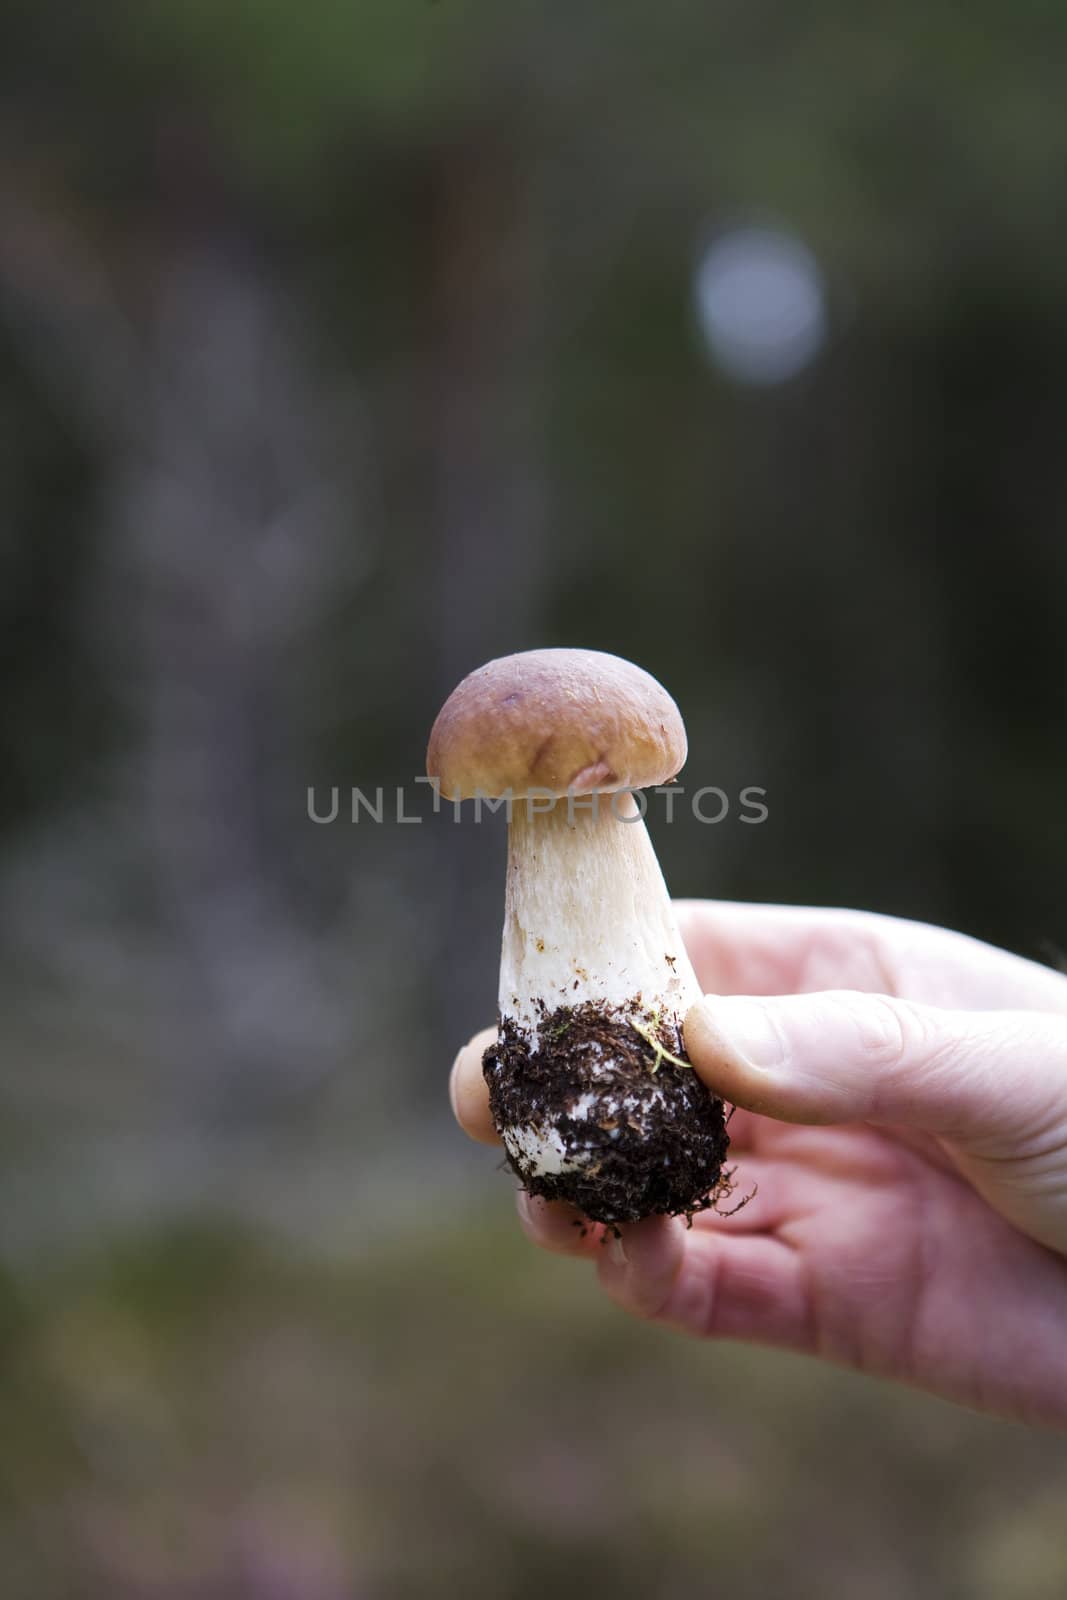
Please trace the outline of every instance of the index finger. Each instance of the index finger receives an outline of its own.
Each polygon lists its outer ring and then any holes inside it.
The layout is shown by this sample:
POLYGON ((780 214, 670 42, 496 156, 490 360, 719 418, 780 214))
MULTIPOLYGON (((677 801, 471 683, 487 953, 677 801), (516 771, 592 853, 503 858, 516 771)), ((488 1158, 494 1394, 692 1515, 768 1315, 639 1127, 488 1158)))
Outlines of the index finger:
POLYGON ((1067 1014, 1067 975, 957 932, 924 923, 852 909, 794 907, 732 902, 680 900, 673 907, 700 985, 711 994, 796 995, 832 989, 852 989, 961 1010, 1037 1009, 1067 1014))

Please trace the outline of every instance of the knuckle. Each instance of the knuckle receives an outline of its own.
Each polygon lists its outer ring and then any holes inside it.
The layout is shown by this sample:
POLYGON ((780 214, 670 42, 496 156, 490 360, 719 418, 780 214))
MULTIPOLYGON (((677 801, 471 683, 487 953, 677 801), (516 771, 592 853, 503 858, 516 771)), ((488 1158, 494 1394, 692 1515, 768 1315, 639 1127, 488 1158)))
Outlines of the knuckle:
POLYGON ((866 995, 850 1003, 857 1030, 860 1052, 871 1064, 885 1070, 896 1068, 927 1052, 931 1043, 930 1024, 920 1008, 911 1003, 880 995, 866 995))

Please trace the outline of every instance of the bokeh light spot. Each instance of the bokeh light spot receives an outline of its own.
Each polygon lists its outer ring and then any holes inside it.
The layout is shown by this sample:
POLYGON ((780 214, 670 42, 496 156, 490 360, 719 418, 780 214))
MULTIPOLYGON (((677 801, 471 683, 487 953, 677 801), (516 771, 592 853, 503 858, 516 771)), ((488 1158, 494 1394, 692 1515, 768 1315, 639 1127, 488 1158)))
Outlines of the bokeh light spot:
POLYGON ((734 380, 755 385, 774 385, 793 377, 813 360, 825 342, 828 324, 824 279, 814 255, 799 239, 781 230, 765 227, 743 227, 720 235, 706 250, 696 269, 695 290, 697 310, 708 348, 716 364, 734 380))

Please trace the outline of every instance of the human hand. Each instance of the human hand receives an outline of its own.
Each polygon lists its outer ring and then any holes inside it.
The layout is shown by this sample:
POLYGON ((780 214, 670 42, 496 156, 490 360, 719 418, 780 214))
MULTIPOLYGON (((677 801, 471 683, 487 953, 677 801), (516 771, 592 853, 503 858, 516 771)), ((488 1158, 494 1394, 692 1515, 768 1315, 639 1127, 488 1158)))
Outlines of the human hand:
MULTIPOLYGON (((706 1000, 689 1011, 684 1038, 694 1068, 713 1090, 738 1108, 729 1125, 739 1195, 755 1194, 733 1217, 700 1212, 691 1225, 661 1217, 623 1226, 619 1239, 581 1221, 572 1209, 518 1194, 519 1219, 530 1238, 549 1250, 593 1260, 606 1293, 629 1312, 689 1333, 772 1344, 908 1383, 983 1411, 1067 1426, 1067 977, 955 933, 867 913, 683 901, 675 909, 706 1000)), ((496 1143, 480 1059, 495 1030, 485 1030, 460 1051, 451 1074, 456 1118, 474 1139, 496 1143)))

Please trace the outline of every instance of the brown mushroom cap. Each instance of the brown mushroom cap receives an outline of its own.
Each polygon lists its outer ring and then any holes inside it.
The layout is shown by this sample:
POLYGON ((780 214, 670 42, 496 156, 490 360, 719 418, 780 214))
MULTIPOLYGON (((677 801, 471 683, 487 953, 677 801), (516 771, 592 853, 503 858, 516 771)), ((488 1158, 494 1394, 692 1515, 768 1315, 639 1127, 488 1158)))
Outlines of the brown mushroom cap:
POLYGON ((688 751, 684 725, 676 703, 653 677, 632 663, 607 653, 577 649, 544 649, 498 658, 475 670, 458 685, 435 720, 427 754, 427 775, 439 781, 441 793, 449 799, 511 795, 520 799, 532 793, 583 794, 641 788, 670 781, 683 765, 688 751))

